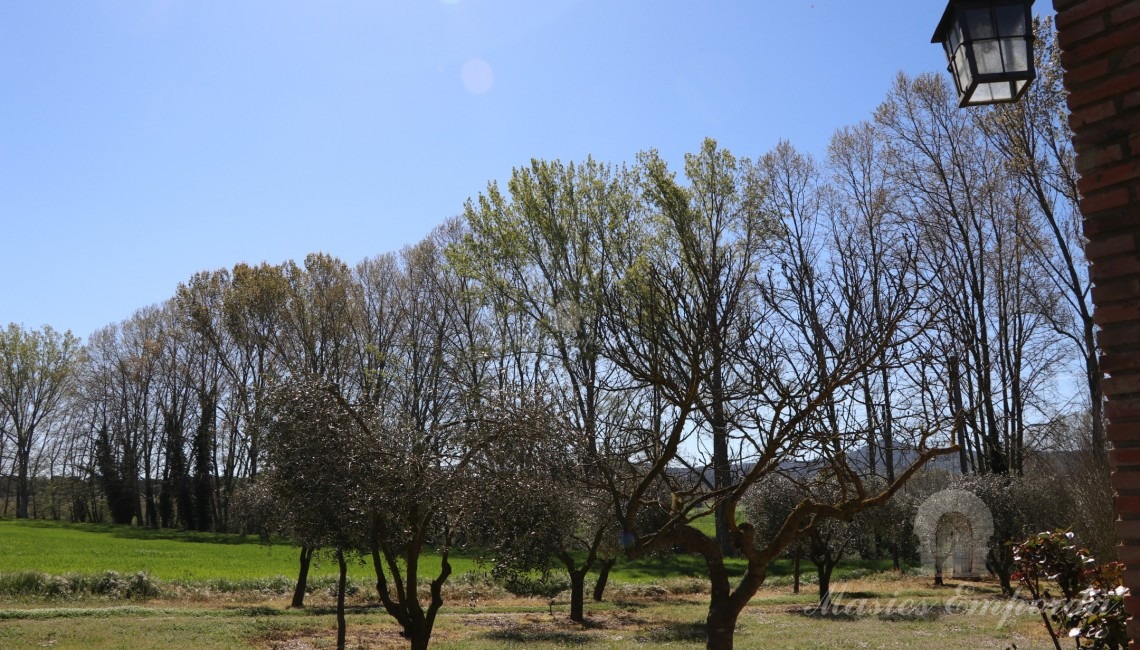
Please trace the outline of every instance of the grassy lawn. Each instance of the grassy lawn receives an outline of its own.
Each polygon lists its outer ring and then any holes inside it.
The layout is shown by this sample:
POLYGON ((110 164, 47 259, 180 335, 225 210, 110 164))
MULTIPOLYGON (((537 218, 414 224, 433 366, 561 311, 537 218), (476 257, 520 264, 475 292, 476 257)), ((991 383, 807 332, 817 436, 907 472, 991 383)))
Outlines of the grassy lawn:
MULTIPOLYGON (((296 550, 286 543, 267 545, 252 537, 144 530, 112 526, 71 525, 38 521, 0 520, 0 575, 29 571, 58 575, 146 571, 159 580, 159 594, 140 599, 91 595, 34 596, 6 593, 0 576, 0 648, 280 648, 332 648, 335 644, 331 562, 323 562, 316 572, 321 586, 310 593, 305 610, 287 608, 291 579, 279 579, 271 589, 237 583, 294 574, 296 550), (217 581, 230 581, 231 587, 220 588, 217 581)), ((815 604, 814 586, 808 585, 796 596, 787 585, 788 564, 780 563, 769 572, 774 576, 742 614, 737 631, 737 648, 912 648, 953 647, 1019 649, 1052 647, 1034 613, 1023 605, 1000 599, 995 584, 970 584, 967 593, 931 586, 928 578, 876 572, 879 563, 850 563, 841 569, 835 587, 839 607, 823 615, 804 613, 815 604)), ((552 600, 515 597, 480 578, 480 567, 470 558, 460 558, 447 588, 432 647, 448 649, 535 648, 701 648, 708 593, 698 557, 667 555, 619 564, 603 603, 587 603, 588 625, 582 626, 567 621, 568 601, 565 592, 552 600)), ((355 591, 350 599, 349 648, 404 648, 395 624, 378 609, 367 565, 353 564, 355 591)))
MULTIPOLYGON (((35 571, 56 575, 113 571, 124 573, 145 572, 164 581, 242 580, 296 575, 298 550, 287 542, 267 544, 254 536, 157 530, 115 525, 73 524, 40 520, 0 519, 0 573, 35 571)), ((335 563, 319 557, 313 562, 312 575, 334 575, 335 563)), ((478 569, 473 559, 458 557, 452 559, 453 571, 460 573, 478 569)), ((431 554, 421 561, 421 571, 438 572, 439 558, 431 554)), ((353 565, 349 571, 362 577, 371 571, 370 567, 353 565)))
MULTIPOLYGON (((213 648, 332 648, 336 637, 330 596, 321 596, 305 610, 288 610, 285 599, 246 603, 212 602, 190 604, 154 603, 148 606, 111 606, 95 604, 62 608, 16 609, 0 604, 0 648, 115 648, 134 649, 174 647, 213 648)), ((953 590, 934 590, 913 580, 903 583, 851 583, 863 603, 909 600, 926 608, 896 615, 868 607, 824 616, 804 614, 805 604, 788 604, 786 595, 765 588, 742 615, 738 625, 737 648, 815 649, 820 648, 1007 648, 1014 644, 1020 649, 1051 647, 1037 619, 1026 612, 1005 615, 1002 602, 987 595, 973 595, 968 602, 983 605, 980 611, 945 606, 953 590), (899 588, 912 595, 899 599, 899 588)), ((582 626, 567 621, 565 603, 515 598, 444 605, 433 639, 433 647, 444 649, 552 648, 577 647, 586 649, 665 648, 703 648, 704 595, 652 599, 613 595, 605 604, 588 606, 588 625, 582 626)), ((376 609, 358 601, 348 617, 349 648, 405 648, 396 626, 376 609)))

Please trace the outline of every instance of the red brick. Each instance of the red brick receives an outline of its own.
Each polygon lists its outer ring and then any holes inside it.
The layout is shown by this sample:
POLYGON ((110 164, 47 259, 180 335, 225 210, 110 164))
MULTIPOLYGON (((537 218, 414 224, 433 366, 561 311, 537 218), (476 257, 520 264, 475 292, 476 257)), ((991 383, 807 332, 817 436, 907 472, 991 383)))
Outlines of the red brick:
POLYGON ((1140 47, 1135 47, 1124 54, 1121 58, 1119 64, 1119 69, 1125 69, 1140 64, 1140 47))
POLYGON ((1126 182, 1140 177, 1140 160, 1135 160, 1131 162, 1126 162, 1102 169, 1092 173, 1087 173, 1078 180, 1078 189, 1084 196, 1097 190, 1126 182))
POLYGON ((1062 50, 1071 50, 1076 44, 1102 34, 1108 26, 1107 16, 1104 12, 1093 15, 1086 19, 1069 25, 1057 32, 1057 38, 1062 50))
POLYGON ((1132 520, 1117 520, 1116 523, 1117 538, 1121 540, 1140 540, 1140 521, 1132 520))
MULTIPOLYGON (((1104 101, 1079 110, 1073 110, 1069 118, 1070 126, 1074 131, 1078 130, 1088 125, 1096 123, 1113 117, 1118 113, 1115 104, 1111 101, 1104 101)), ((1070 95, 1069 102, 1071 106, 1082 106, 1084 103, 1075 103, 1078 99, 1079 93, 1074 93, 1070 95)))
POLYGON ((1140 204, 1132 204, 1128 209, 1115 211, 1105 214, 1086 214, 1082 223, 1084 235, 1091 240, 1109 238, 1114 232, 1121 231, 1132 233, 1140 229, 1140 204))
POLYGON ((1115 26, 1140 17, 1140 2, 1133 1, 1125 3, 1117 9, 1111 11, 1110 15, 1111 23, 1115 26))
MULTIPOLYGON (((1101 356, 1100 365, 1101 371, 1106 374, 1123 373, 1140 367, 1140 350, 1118 351, 1108 351, 1101 356)), ((1115 414, 1114 419, 1119 417, 1140 416, 1140 399, 1134 401, 1122 400, 1114 400, 1113 408, 1115 414)))
MULTIPOLYGON (((1130 641, 1128 647, 1132 648, 1136 647, 1136 640, 1140 638, 1140 619, 1133 616, 1127 619, 1126 624, 1126 631, 1130 641)), ((1126 611, 1130 614, 1134 614, 1134 610, 1126 608, 1126 611)), ((1125 582, 1125 586, 1128 586, 1130 589, 1134 587, 1129 583, 1125 582)))
POLYGON ((1079 67, 1108 52, 1140 43, 1140 22, 1113 31, 1101 38, 1092 39, 1062 53, 1062 66, 1067 69, 1079 67))
POLYGON ((1075 44, 1101 34, 1107 26, 1107 22, 1103 13, 1093 15, 1085 20, 1067 25, 1064 29, 1058 30, 1058 42, 1063 50, 1070 50, 1075 44))
POLYGON ((1118 514, 1129 513, 1140 513, 1140 496, 1121 496, 1117 495, 1114 499, 1115 510, 1118 514))
MULTIPOLYGON (((1140 394, 1140 374, 1129 374, 1125 375, 1121 374, 1106 378, 1102 382, 1102 388, 1107 396, 1112 397, 1117 395, 1134 394, 1140 394)), ((1130 309, 1140 318, 1140 304, 1133 304, 1130 309)), ((1096 310, 1096 316, 1105 311, 1099 305, 1096 310)), ((1137 433, 1137 438, 1140 439, 1140 427, 1134 427, 1137 433)))
MULTIPOLYGON (((1109 455, 1110 460, 1114 467, 1135 467, 1140 471, 1140 448, 1136 447, 1126 447, 1122 448, 1118 447, 1110 450, 1109 455)), ((1138 529, 1140 531, 1140 521, 1136 521, 1138 529)))
POLYGON ((1125 278, 1110 282, 1103 282, 1092 288, 1093 303, 1099 305, 1114 301, 1127 300, 1140 297, 1140 278, 1125 278))
MULTIPOLYGON (((1097 305, 1093 315, 1095 323, 1103 326, 1135 320, 1140 321, 1140 303, 1131 301, 1125 302, 1097 305)), ((1117 392, 1134 392, 1132 391, 1122 391, 1118 390, 1117 392)))
POLYGON ((1070 107, 1074 108, 1112 97, 1118 96, 1140 87, 1140 70, 1127 74, 1121 74, 1109 75, 1098 82, 1094 85, 1082 87, 1070 94, 1069 101, 1070 107))
MULTIPOLYGON (((1118 446, 1140 442, 1140 423, 1132 422, 1118 422, 1110 421, 1105 425, 1106 439, 1118 446)), ((1106 389, 1110 402, 1114 396, 1106 389)))
POLYGON ((1140 539, 1140 521, 1122 521, 1116 520, 1116 538, 1122 541, 1125 539, 1140 539))
POLYGON ((1130 513, 1135 514, 1140 513, 1140 496, 1122 496, 1118 495, 1114 497, 1115 511, 1119 514, 1130 513))
MULTIPOLYGON (((1113 487, 1116 489, 1140 489, 1140 469, 1135 470, 1117 470, 1113 472, 1113 487)), ((1140 552, 1140 546, 1138 546, 1136 551, 1140 552)))
POLYGON ((1101 59, 1094 62, 1071 71, 1064 72, 1064 80, 1067 86, 1071 87, 1087 83, 1103 76, 1109 71, 1109 63, 1107 59, 1101 59))
MULTIPOLYGON (((1140 274, 1140 257, 1135 256, 1131 257, 1120 257, 1109 260, 1100 261, 1090 266, 1090 274, 1094 282, 1098 282, 1108 279, 1135 274, 1140 274)), ((1086 224, 1085 232, 1089 230, 1086 224)))
POLYGON ((1105 12, 1124 3, 1125 0, 1086 0, 1082 2, 1078 0, 1074 2, 1068 2, 1070 8, 1062 10, 1054 3, 1057 8, 1057 14, 1055 18, 1055 23, 1058 30, 1066 29, 1070 25, 1098 13, 1105 12))
POLYGON ((1140 564, 1140 545, 1127 545, 1121 544, 1116 547, 1118 561, 1135 565, 1140 564))
POLYGON ((1137 235, 1132 233, 1093 239, 1086 244, 1085 251, 1087 258, 1095 262, 1101 258, 1109 256, 1137 252, 1137 235))
MULTIPOLYGON (((1112 486, 1116 489, 1140 489, 1140 469, 1132 470, 1127 469, 1123 470, 1117 470, 1112 473, 1112 486)), ((1140 552, 1140 547, 1137 547, 1137 551, 1140 552)))
POLYGON ((1134 569, 1126 569, 1123 573, 1123 581, 1126 586, 1140 585, 1140 570, 1134 569))
MULTIPOLYGON (((1105 416, 1118 423, 1128 419, 1140 417, 1140 399, 1115 399, 1105 404, 1105 416)), ((1109 359, 1115 359, 1117 367, 1121 363, 1134 364, 1129 367, 1136 367, 1140 359, 1140 352, 1130 354, 1106 355, 1101 359, 1101 371, 1107 373, 1113 372, 1105 365, 1113 363, 1109 359)))
POLYGON ((1072 140, 1078 158, 1085 156, 1109 143, 1116 143, 1123 144, 1132 132, 1127 116, 1122 119, 1108 120, 1087 126, 1079 131, 1074 132, 1072 140))
POLYGON ((1128 349, 1135 349, 1140 348, 1140 323, 1132 322, 1126 322, 1105 326, 1096 335, 1100 348, 1110 352, 1119 352, 1128 349))
POLYGON ((1080 203, 1081 214, 1088 215, 1107 210, 1124 206, 1129 203, 1130 193, 1128 187, 1118 187, 1103 192, 1095 193, 1091 195, 1083 197, 1080 203))
POLYGON ((1140 104, 1140 90, 1136 90, 1128 94, 1123 97, 1123 108, 1128 109, 1134 108, 1140 104))
POLYGON ((1111 144, 1103 144, 1103 140, 1093 147, 1083 147, 1082 154, 1077 161, 1077 170, 1082 176, 1099 171, 1103 167, 1122 161, 1124 157, 1124 148, 1121 143, 1111 144))

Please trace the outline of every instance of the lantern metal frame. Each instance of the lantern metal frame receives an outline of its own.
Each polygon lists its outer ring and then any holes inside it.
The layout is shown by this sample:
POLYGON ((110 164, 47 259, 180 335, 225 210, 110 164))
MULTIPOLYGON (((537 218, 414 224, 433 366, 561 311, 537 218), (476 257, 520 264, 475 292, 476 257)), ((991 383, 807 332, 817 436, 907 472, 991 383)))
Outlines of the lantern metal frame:
POLYGON ((947 57, 948 68, 959 94, 959 107, 1014 102, 1026 92, 1035 75, 1033 44, 1032 0, 949 0, 931 42, 941 44, 947 57))

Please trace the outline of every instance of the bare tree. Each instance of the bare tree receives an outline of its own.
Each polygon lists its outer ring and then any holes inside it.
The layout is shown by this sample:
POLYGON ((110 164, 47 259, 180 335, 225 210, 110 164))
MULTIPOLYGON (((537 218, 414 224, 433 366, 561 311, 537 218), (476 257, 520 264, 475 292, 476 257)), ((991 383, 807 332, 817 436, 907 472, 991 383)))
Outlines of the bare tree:
POLYGON ((1026 96, 1019 102, 975 113, 979 127, 1000 156, 1019 191, 1024 193, 1026 218, 1033 221, 1040 235, 1032 239, 1033 248, 1023 263, 1039 268, 1049 288, 1046 299, 1059 295, 1064 297, 1060 305, 1034 306, 1048 319, 1050 324, 1079 354, 1091 417, 1090 435, 1085 445, 1106 469, 1107 463, 1101 374, 1092 313, 1091 285, 1080 227, 1079 198, 1075 157, 1073 152, 1056 33, 1049 18, 1035 22, 1035 65, 1037 77, 1026 96))
POLYGON ((885 147, 884 169, 904 202, 900 207, 918 226, 918 248, 931 294, 927 302, 945 316, 937 328, 932 328, 927 347, 940 353, 931 361, 942 369, 934 372, 952 383, 943 390, 960 414, 960 436, 971 471, 1003 473, 1022 471, 1027 433, 1031 423, 1055 417, 1050 382, 1060 360, 1048 287, 1032 262, 1042 233, 1028 217, 1023 193, 1014 191, 1011 177, 968 114, 957 109, 942 78, 925 74, 912 80, 901 75, 874 118, 885 147))

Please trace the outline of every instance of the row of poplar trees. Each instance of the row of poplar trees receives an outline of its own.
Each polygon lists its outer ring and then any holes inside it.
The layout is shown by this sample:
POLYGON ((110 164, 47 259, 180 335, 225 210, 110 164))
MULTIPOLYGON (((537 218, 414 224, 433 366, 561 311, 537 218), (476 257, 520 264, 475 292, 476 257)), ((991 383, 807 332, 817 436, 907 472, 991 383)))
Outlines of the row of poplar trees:
POLYGON ((935 76, 899 77, 871 120, 838 130, 820 161, 783 142, 755 160, 738 158, 709 139, 675 171, 653 150, 626 166, 536 160, 516 170, 503 188, 494 182, 422 242, 351 266, 329 255, 198 273, 169 300, 93 333, 84 345, 68 334, 10 326, 0 333, 0 475, 6 475, 17 513, 197 530, 250 530, 267 526, 293 536, 308 554, 320 547, 372 555, 385 606, 418 645, 426 646, 451 545, 467 541, 495 549, 501 570, 562 565, 572 579, 572 617, 582 618, 584 576, 616 556, 679 547, 705 558, 711 582, 710 647, 730 647, 736 616, 764 579, 769 561, 818 522, 881 505, 929 458, 948 452, 962 473, 1019 474, 1038 453, 1083 448, 1102 460, 1105 448, 1089 286, 1078 233, 1077 190, 1055 50, 1046 46, 1030 97, 1015 106, 959 111, 945 83, 935 76), (827 475, 835 495, 797 506, 767 539, 736 519, 737 505, 767 475, 808 471, 827 475), (418 601, 414 560, 425 545, 444 551, 426 610, 418 601), (749 569, 734 584, 723 567, 726 554, 743 554, 749 569), (691 524, 705 515, 717 521, 713 538, 691 524), (1084 413, 1085 427, 1059 426, 1084 413))

